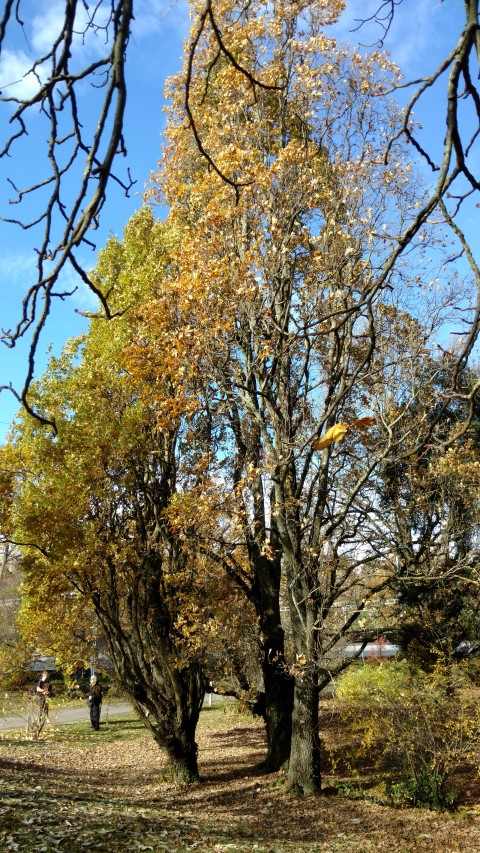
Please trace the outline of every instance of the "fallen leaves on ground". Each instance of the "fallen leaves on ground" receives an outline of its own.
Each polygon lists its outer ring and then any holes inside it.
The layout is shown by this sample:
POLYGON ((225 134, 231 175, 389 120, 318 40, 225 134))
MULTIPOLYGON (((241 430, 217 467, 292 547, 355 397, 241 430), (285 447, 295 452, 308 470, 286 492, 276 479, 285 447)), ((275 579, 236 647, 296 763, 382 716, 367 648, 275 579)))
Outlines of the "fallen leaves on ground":
MULTIPOLYGON (((264 756, 263 728, 255 720, 233 713, 211 708, 202 715, 209 723, 200 727, 198 735, 202 782, 180 789, 166 779, 167 768, 164 757, 147 733, 137 731, 133 739, 109 740, 100 733, 89 734, 83 746, 54 735, 47 740, 30 743, 9 739, 0 744, 0 765, 2 773, 2 801, 0 807, 0 850, 10 853, 78 853, 87 850, 115 853, 130 851, 152 851, 156 853, 185 853, 189 851, 214 851, 218 853, 406 853, 477 853, 480 849, 480 822, 474 808, 450 815, 417 810, 399 811, 364 801, 353 801, 337 796, 296 797, 285 795, 280 774, 261 774, 254 769, 264 756)), ((114 721, 111 725, 121 728, 125 723, 114 721)))

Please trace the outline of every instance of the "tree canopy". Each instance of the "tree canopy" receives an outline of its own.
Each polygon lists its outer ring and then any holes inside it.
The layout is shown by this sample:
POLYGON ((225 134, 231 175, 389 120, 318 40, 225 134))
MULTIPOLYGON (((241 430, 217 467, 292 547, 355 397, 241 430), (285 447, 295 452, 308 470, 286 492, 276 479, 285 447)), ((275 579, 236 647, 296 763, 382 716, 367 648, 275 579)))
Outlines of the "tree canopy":
MULTIPOLYGON (((128 170, 118 170, 118 158, 126 154, 128 140, 123 139, 126 97, 125 64, 128 60, 134 9, 130 0, 102 0, 93 7, 68 0, 50 51, 34 57, 25 76, 33 82, 30 95, 23 97, 6 88, 0 97, 8 110, 13 109, 0 153, 5 157, 25 156, 18 143, 28 140, 29 119, 39 107, 50 126, 46 146, 48 170, 27 186, 13 186, 15 195, 12 201, 24 210, 27 200, 39 199, 34 211, 13 218, 23 229, 44 222, 43 234, 37 247, 37 280, 26 282, 22 313, 15 327, 3 330, 3 342, 10 346, 29 333, 30 352, 23 389, 5 385, 29 408, 28 391, 35 372, 35 354, 54 299, 69 295, 58 283, 61 271, 68 263, 97 295, 108 317, 112 309, 78 260, 77 246, 91 239, 89 229, 95 226, 113 181, 128 193, 132 183, 128 170), (97 96, 97 120, 83 123, 81 90, 88 82, 97 96), (106 50, 94 62, 78 47, 101 36, 106 50)), ((436 69, 413 81, 392 80, 392 91, 407 88, 413 92, 396 129, 386 137, 380 160, 395 159, 395 146, 402 135, 416 149, 437 178, 432 190, 419 203, 416 216, 396 235, 384 265, 383 282, 432 214, 442 217, 455 234, 479 290, 480 276, 474 247, 468 243, 457 214, 476 197, 479 188, 474 165, 478 137, 479 95, 476 83, 478 60, 478 0, 467 0, 458 16, 458 40, 436 69), (413 115, 433 89, 445 113, 446 134, 434 152, 425 142, 413 115)), ((195 64, 209 41, 213 45, 208 67, 213 71, 219 56, 229 63, 251 88, 252 94, 264 87, 283 85, 262 78, 262 60, 252 67, 237 55, 229 36, 230 23, 241 22, 244 9, 225 10, 222 0, 207 0, 192 4, 192 35, 187 51, 186 71, 182 98, 193 144, 219 175, 238 193, 243 184, 225 165, 203 134, 195 106, 195 64)), ((8 0, 0 24, 0 50, 8 51, 11 38, 25 30, 28 0, 8 0)), ((381 47, 395 29, 399 0, 383 0, 368 20, 378 23, 381 47)), ((346 4, 339 3, 301 3, 306 16, 316 14, 326 27, 337 20, 346 4)), ((457 356, 460 371, 475 343, 479 301, 472 307, 476 318, 457 356)), ((273 6, 275 18, 287 20, 291 10, 287 2, 273 6)), ((260 3, 257 14, 267 21, 272 8, 260 3)), ((221 125, 221 110, 216 104, 217 125, 221 125)), ((361 35, 362 18, 356 20, 361 35)), ((431 0, 432 14, 437 0, 431 0)))

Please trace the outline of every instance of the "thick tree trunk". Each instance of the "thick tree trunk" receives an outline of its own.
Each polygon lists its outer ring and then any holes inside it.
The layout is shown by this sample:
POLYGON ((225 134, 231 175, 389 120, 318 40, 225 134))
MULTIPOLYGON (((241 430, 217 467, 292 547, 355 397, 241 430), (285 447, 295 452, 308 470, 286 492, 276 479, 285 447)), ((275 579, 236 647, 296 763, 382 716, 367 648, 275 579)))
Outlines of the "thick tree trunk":
POLYGON ((165 743, 160 743, 166 750, 169 760, 170 766, 174 779, 177 784, 184 785, 198 780, 199 776, 197 756, 198 754, 198 748, 193 736, 184 736, 180 739, 174 736, 165 743))
MULTIPOLYGON (((137 586, 130 600, 129 622, 128 631, 117 617, 115 602, 107 601, 111 612, 97 612, 109 643, 111 656, 119 681, 130 695, 134 704, 158 745, 167 752, 175 780, 183 784, 199 779, 195 733, 205 694, 205 680, 200 662, 194 659, 180 666, 178 661, 181 656, 176 645, 176 634, 173 627, 176 611, 162 590, 163 555, 161 548, 153 548, 135 579, 137 586)), ((177 568, 183 568, 183 554, 177 551, 177 543, 171 543, 170 562, 177 568)))
POLYGON ((263 766, 269 773, 279 770, 289 761, 291 740, 294 680, 287 670, 284 655, 284 632, 281 625, 280 610, 280 576, 281 568, 279 559, 268 559, 257 551, 255 558, 255 572, 256 578, 254 602, 259 618, 263 654, 262 667, 265 695, 265 706, 264 715, 267 739, 267 756, 263 766))
POLYGON ((303 793, 314 793, 319 791, 321 786, 320 763, 320 747, 318 727, 319 723, 318 708, 318 689, 315 679, 305 675, 303 680, 297 679, 295 686, 294 701, 294 708, 292 718, 292 741, 287 786, 303 793))
POLYGON ((182 672, 170 672, 170 677, 164 683, 163 689, 157 685, 150 684, 141 686, 137 683, 133 697, 135 706, 160 748, 166 750, 174 780, 180 784, 186 784, 199 779, 199 774, 197 758, 198 748, 195 738, 196 728, 204 695, 203 683, 198 668, 193 665, 182 672), (168 690, 173 681, 175 685, 175 691, 168 690))
POLYGON ((159 630, 154 634, 153 629, 160 626, 153 621, 142 626, 142 632, 152 631, 146 637, 134 630, 127 634, 123 632, 119 623, 109 622, 104 624, 105 632, 109 642, 111 658, 119 681, 132 700, 134 706, 159 747, 167 752, 175 782, 183 784, 198 780, 199 776, 197 757, 198 749, 195 739, 196 729, 205 693, 205 682, 200 664, 192 662, 180 669, 176 667, 174 649, 171 645, 168 637, 159 630))
POLYGON ((263 673, 265 688, 265 718, 267 741, 267 756, 263 766, 269 773, 279 770, 289 761, 291 746, 293 701, 294 697, 294 680, 287 670, 284 663, 283 630, 280 636, 266 638, 263 666, 263 673), (281 640, 275 649, 273 639, 281 640))

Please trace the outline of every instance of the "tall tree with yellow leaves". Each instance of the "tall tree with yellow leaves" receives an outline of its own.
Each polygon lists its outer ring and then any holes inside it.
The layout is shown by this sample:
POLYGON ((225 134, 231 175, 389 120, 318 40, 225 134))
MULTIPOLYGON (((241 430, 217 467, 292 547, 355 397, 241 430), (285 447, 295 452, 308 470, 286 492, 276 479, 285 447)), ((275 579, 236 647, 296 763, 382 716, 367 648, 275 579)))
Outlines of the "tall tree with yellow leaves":
MULTIPOLYGON (((198 778, 195 730, 206 687, 206 675, 202 666, 210 632, 217 631, 222 619, 215 618, 214 588, 221 587, 225 592, 226 577, 215 578, 215 566, 188 544, 175 524, 174 499, 187 491, 196 496, 196 488, 203 475, 202 460, 189 449, 186 432, 202 431, 204 416, 182 378, 182 372, 171 351, 153 387, 140 389, 128 369, 126 354, 134 334, 139 296, 154 292, 158 301, 162 299, 162 280, 169 262, 169 235, 145 210, 132 220, 122 244, 112 241, 101 257, 94 275, 99 286, 109 293, 118 315, 110 324, 99 318, 93 320, 89 334, 82 340, 71 342, 60 359, 54 359, 37 389, 38 403, 54 413, 58 431, 54 434, 24 414, 13 429, 9 442, 2 450, 2 529, 22 548, 29 616, 41 609, 42 619, 31 619, 30 632, 44 628, 44 615, 51 613, 53 640, 62 645, 60 631, 62 600, 68 610, 69 594, 75 593, 72 610, 94 615, 107 644, 116 675, 158 744, 167 751, 179 782, 198 778), (148 280, 144 261, 148 252, 148 280)), ((174 322, 176 307, 164 301, 164 324, 174 322)))
MULTIPOLYGON (((423 251, 434 239, 426 228, 417 232, 417 246, 410 232, 422 190, 396 133, 401 117, 385 94, 395 82, 396 70, 381 53, 364 57, 340 48, 327 33, 342 4, 286 1, 268 7, 257 1, 244 6, 216 3, 213 21, 199 5, 186 69, 187 91, 182 77, 172 80, 167 149, 149 197, 168 201, 171 221, 183 234, 175 259, 175 283, 190 336, 200 341, 207 329, 209 345, 200 353, 203 374, 216 390, 221 423, 230 436, 231 453, 223 465, 223 477, 239 500, 235 525, 270 562, 254 567, 259 581, 279 600, 272 559, 284 568, 293 633, 295 692, 288 784, 305 792, 319 788, 318 690, 329 677, 329 653, 387 581, 367 569, 378 557, 369 549, 355 551, 371 498, 373 472, 400 445, 387 430, 385 435, 373 432, 372 388, 382 381, 383 361, 376 356, 380 340, 386 337, 386 317, 415 287, 428 288, 429 259, 423 251), (335 631, 327 628, 332 609, 352 587, 359 593, 355 607, 335 631), (395 139, 386 165, 382 155, 387 136, 395 139), (409 233, 410 257, 400 260, 405 234, 409 233)), ((139 353, 154 375, 163 360, 163 340, 157 329, 160 315, 152 311, 145 320, 144 337, 150 342, 139 353)), ((233 526, 226 527, 224 546, 235 540, 233 526)), ((431 436, 427 428, 417 436, 420 444, 431 436)), ((278 605, 271 612, 280 629, 278 605)), ((409 434, 408 453, 417 440, 409 434)))

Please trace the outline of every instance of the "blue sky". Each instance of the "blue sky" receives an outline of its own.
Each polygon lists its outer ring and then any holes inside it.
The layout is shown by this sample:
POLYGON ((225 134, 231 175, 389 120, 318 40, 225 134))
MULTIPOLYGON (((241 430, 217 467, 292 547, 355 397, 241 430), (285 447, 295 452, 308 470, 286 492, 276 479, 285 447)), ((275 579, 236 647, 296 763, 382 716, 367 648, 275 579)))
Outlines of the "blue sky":
MULTIPOLYGON (((128 53, 127 70, 128 91, 125 134, 128 156, 118 162, 118 173, 123 176, 128 166, 136 183, 128 198, 118 185, 111 183, 98 230, 91 237, 99 250, 111 233, 120 235, 130 215, 140 206, 143 189, 160 156, 164 124, 163 93, 166 77, 179 70, 184 40, 189 30, 189 16, 186 1, 171 4, 170 0, 137 0, 134 27, 128 53)), ((16 36, 2 52, 0 64, 0 88, 5 96, 12 91, 17 95, 31 91, 32 81, 22 78, 33 57, 46 48, 57 34, 64 0, 29 0, 22 7, 26 39, 18 28, 11 34, 16 36)), ((36 247, 41 239, 39 230, 24 231, 13 224, 0 222, 0 256, 1 328, 12 328, 18 319, 24 292, 35 280, 36 247)), ((57 302, 42 337, 36 360, 36 372, 39 376, 47 364, 50 351, 58 353, 68 337, 80 333, 88 322, 76 312, 96 309, 95 297, 77 279, 73 270, 67 270, 62 279, 62 289, 69 290, 77 286, 78 290, 70 299, 57 302)), ((11 206, 7 201, 15 195, 5 177, 13 175, 18 186, 28 185, 30 176, 43 167, 42 158, 48 133, 47 122, 37 113, 32 119, 28 138, 13 151, 14 157, 0 161, 0 215, 4 217, 20 216, 26 204, 11 206)), ((0 345, 0 385, 12 384, 20 391, 26 372, 27 341, 11 349, 0 345)), ((12 395, 4 390, 0 395, 0 442, 19 404, 12 395)), ((86 87, 79 97, 84 121, 95 112, 95 93, 86 87)), ((95 267, 96 251, 85 247, 79 256, 87 268, 95 267)), ((4 127, 13 110, 9 104, 0 104, 1 123, 4 127)), ((82 49, 93 58, 96 51, 104 53, 104 45, 93 42, 82 49)))
MULTIPOLYGON (((128 55, 127 71, 128 93, 125 133, 128 157, 118 170, 129 168, 137 182, 128 199, 117 185, 111 184, 99 227, 92 237, 99 250, 111 233, 119 235, 132 212, 140 206, 143 187, 160 156, 162 131, 164 127, 163 92, 166 77, 180 69, 183 40, 189 31, 189 15, 186 0, 137 0, 135 25, 128 55)), ((408 79, 431 72, 452 47, 463 24, 463 0, 405 0, 397 9, 395 21, 386 45, 408 79)), ((2 54, 0 65, 0 88, 5 93, 28 89, 32 81, 22 78, 34 55, 48 46, 58 31, 59 15, 65 0, 24 0, 25 35, 17 28, 2 54)), ((24 292, 35 279, 35 246, 40 242, 37 234, 0 221, 0 246, 1 328, 10 328, 17 321, 24 292)), ((38 170, 48 128, 39 114, 32 118, 28 139, 19 145, 14 160, 0 161, 0 216, 18 215, 22 211, 7 203, 13 192, 6 180, 6 174, 14 176, 19 185, 28 184, 28 178, 38 170)), ((66 339, 86 328, 86 322, 76 311, 96 309, 95 300, 81 284, 75 296, 57 304, 43 335, 36 360, 37 375, 45 368, 50 348, 58 354, 66 339)), ((368 27, 352 34, 356 18, 367 16, 379 6, 380 0, 349 0, 347 10, 335 30, 337 37, 353 42, 371 43, 378 31, 368 27)), ((439 152, 441 148, 445 110, 440 92, 433 92, 422 115, 416 115, 422 122, 426 140, 439 152)), ((0 386, 11 382, 20 390, 26 371, 26 345, 20 344, 12 350, 0 345, 0 386)), ((12 395, 4 391, 0 396, 0 442, 18 406, 12 395)), ((94 115, 95 94, 86 86, 79 97, 86 123, 94 115)), ((80 259, 89 269, 95 265, 96 252, 85 248, 80 259)), ((63 276, 62 286, 67 290, 78 284, 72 271, 63 276)), ((94 55, 103 45, 91 41, 79 49, 94 55)), ((474 235, 476 228, 476 215, 466 212, 466 226, 474 235)), ((0 104, 2 123, 6 123, 12 109, 6 104, 0 104)))

